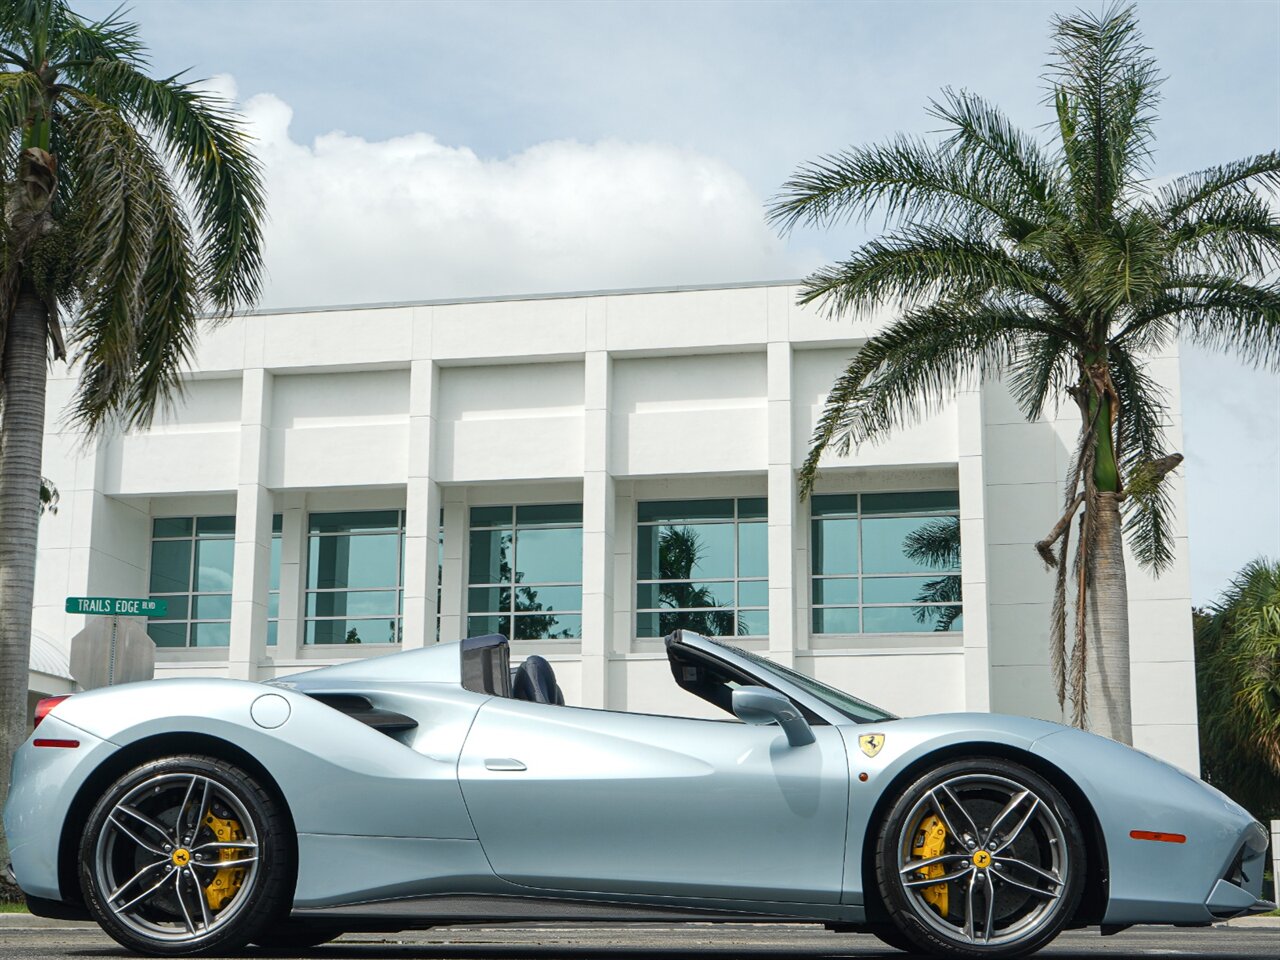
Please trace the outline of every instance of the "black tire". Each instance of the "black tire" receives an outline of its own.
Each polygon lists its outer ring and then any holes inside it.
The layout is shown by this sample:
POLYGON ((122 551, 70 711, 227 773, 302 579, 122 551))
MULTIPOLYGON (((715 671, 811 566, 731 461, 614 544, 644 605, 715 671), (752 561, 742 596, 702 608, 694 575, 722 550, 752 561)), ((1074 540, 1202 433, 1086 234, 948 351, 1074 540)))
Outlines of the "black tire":
POLYGON ((288 920, 270 926, 255 936, 252 942, 256 945, 267 950, 298 950, 311 948, 331 941, 341 936, 345 931, 328 925, 310 922, 288 920))
POLYGON ((143 763, 114 782, 94 807, 83 831, 79 852, 79 874, 85 905, 107 934, 130 951, 155 956, 193 956, 230 953, 242 948, 280 920, 289 908, 294 876, 292 845, 288 841, 289 822, 281 803, 248 773, 223 760, 197 755, 178 755, 143 763))
POLYGON ((891 948, 908 953, 918 953, 918 948, 892 924, 878 924, 869 928, 867 930, 883 943, 891 948))
POLYGON ((1034 771, 1003 759, 975 757, 943 763, 923 773, 899 795, 881 824, 876 841, 876 879, 882 902, 905 947, 881 937, 893 946, 948 958, 1012 958, 1033 953, 1054 939, 1077 910, 1086 877, 1086 850, 1078 819, 1058 790, 1034 771))

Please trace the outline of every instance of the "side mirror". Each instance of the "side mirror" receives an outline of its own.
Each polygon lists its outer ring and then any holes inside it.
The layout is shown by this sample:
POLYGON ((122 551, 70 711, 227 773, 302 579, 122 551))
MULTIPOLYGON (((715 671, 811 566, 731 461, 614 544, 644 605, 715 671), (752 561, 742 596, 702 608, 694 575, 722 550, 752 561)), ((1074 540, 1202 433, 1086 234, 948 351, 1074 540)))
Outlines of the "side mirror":
POLYGON ((775 723, 781 726, 791 746, 800 746, 815 743, 815 737, 808 723, 798 709, 783 695, 769 688, 757 686, 745 686, 732 691, 732 706, 734 714, 745 723, 759 725, 775 723))

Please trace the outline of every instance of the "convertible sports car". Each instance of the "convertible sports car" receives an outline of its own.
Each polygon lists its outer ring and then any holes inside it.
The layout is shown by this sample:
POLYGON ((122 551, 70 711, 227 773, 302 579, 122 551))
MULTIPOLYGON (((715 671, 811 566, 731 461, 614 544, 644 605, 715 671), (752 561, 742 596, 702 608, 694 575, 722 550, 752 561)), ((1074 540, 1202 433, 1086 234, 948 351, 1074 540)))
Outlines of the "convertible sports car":
POLYGON ((1100 925, 1104 935, 1138 923, 1201 924, 1273 906, 1259 900, 1267 838, 1262 826, 1228 798, 1173 767, 1109 740, 1040 720, 975 713, 898 719, 851 696, 729 644, 679 630, 665 641, 676 685, 727 713, 725 720, 698 720, 565 706, 548 661, 533 656, 511 671, 506 638, 489 636, 322 669, 265 684, 218 679, 165 680, 107 688, 40 704, 38 729, 18 753, 5 817, 15 876, 36 915, 93 919, 126 948, 155 956, 224 953, 245 945, 303 947, 355 930, 390 931, 447 924, 536 920, 813 922, 838 931, 870 931, 892 946, 952 957, 1010 957, 1035 951, 1067 926, 1100 925))

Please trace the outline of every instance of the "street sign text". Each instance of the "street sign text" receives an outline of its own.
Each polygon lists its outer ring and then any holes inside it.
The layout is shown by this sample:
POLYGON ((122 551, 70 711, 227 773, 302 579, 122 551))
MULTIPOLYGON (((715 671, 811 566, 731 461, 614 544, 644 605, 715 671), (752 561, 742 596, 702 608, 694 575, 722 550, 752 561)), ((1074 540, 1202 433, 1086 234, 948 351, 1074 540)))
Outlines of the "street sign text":
POLYGON ((130 598, 90 597, 67 597, 65 609, 67 613, 92 615, 162 617, 167 614, 167 600, 130 598))

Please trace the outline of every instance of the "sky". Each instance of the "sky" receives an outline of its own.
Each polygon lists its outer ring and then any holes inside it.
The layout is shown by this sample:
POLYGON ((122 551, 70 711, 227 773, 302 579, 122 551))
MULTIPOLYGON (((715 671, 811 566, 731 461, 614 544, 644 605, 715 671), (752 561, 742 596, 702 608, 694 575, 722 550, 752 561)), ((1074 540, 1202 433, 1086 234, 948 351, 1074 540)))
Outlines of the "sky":
MULTIPOLYGON (((1016 123, 1045 134, 1044 75, 1051 18, 1078 5, 1058 2, 903 0, 897 2, 437 3, 325 0, 138 0, 131 5, 160 74, 187 73, 241 104, 265 164, 271 218, 266 231, 268 277, 262 306, 291 306, 797 278, 868 239, 877 224, 779 236, 764 220, 764 205, 799 163, 848 146, 937 130, 925 107, 946 86, 974 91, 1000 104, 1016 123)), ((1137 5, 1144 34, 1165 76, 1152 176, 1162 178, 1280 147, 1280 0, 1148 0, 1137 5)), ((1193 601, 1210 603, 1241 565, 1260 554, 1280 559, 1280 376, 1190 347, 1183 349, 1182 382, 1193 601)), ((117 3, 82 0, 73 7, 89 16, 105 15, 117 3)))

